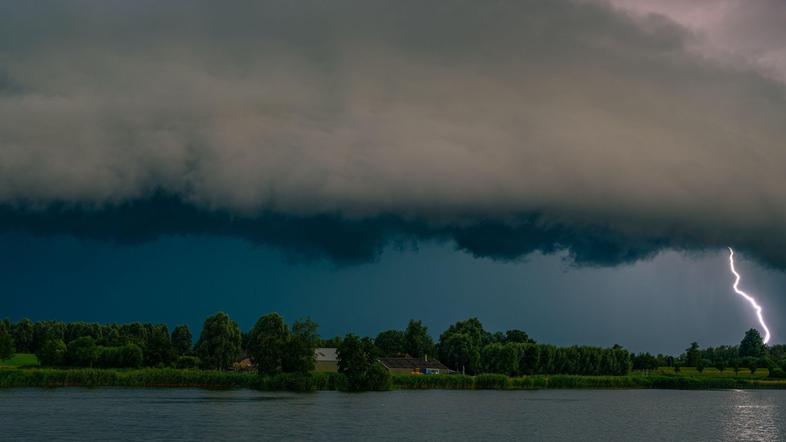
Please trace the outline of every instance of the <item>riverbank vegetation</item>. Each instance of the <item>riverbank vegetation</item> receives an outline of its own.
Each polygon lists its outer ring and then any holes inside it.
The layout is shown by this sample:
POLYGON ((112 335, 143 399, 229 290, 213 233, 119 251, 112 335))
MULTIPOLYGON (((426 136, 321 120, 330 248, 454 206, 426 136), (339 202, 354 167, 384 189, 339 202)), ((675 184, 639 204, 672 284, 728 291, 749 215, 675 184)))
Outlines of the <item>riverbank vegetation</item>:
POLYGON ((353 391, 432 388, 484 389, 561 388, 780 388, 786 356, 786 346, 766 347, 756 329, 748 331, 739 345, 702 349, 694 342, 679 356, 632 354, 618 345, 607 348, 584 346, 560 347, 536 342, 522 330, 488 333, 476 317, 454 323, 434 341, 421 321, 411 320, 403 330, 384 330, 374 338, 351 335, 322 339, 318 334, 318 324, 306 318, 288 325, 277 313, 263 315, 246 333, 226 314, 218 313, 206 319, 196 343, 188 326, 180 325, 170 332, 167 325, 146 323, 112 324, 22 320, 16 323, 0 320, 0 386, 195 386, 211 388, 245 387, 266 390, 286 389, 300 391, 335 389, 353 391), (437 357, 453 371, 451 375, 409 376, 391 375, 378 361, 379 357, 404 355, 420 358, 437 357), (314 373, 314 349, 318 347, 337 347, 338 373, 314 373), (241 357, 254 362, 255 373, 236 372, 241 357))
MULTIPOLYGON (((356 391, 348 386, 347 376, 340 373, 311 373, 306 375, 283 373, 261 376, 256 373, 189 369, 154 368, 132 369, 55 369, 51 368, 11 369, 0 369, 0 388, 41 387, 45 388, 68 387, 194 388, 223 389, 246 388, 264 391, 294 391, 299 392, 335 390, 356 391)), ((625 376, 537 375, 514 377, 496 374, 468 375, 391 375, 384 389, 393 390, 443 389, 448 390, 521 390, 544 389, 719 389, 775 388, 786 389, 786 380, 771 380, 759 378, 740 378, 711 376, 649 375, 638 373, 625 376)))

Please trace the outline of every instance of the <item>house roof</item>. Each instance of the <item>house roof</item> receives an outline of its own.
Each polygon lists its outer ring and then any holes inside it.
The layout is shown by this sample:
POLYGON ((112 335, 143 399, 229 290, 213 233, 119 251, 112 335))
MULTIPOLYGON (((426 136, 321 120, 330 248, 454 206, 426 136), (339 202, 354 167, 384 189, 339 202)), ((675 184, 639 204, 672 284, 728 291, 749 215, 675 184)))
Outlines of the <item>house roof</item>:
POLYGON ((388 369, 432 369, 449 370, 446 366, 436 359, 427 359, 429 360, 409 357, 387 357, 378 359, 388 369))
POLYGON ((325 362, 335 362, 338 360, 336 350, 337 352, 337 348, 315 348, 315 360, 325 362))

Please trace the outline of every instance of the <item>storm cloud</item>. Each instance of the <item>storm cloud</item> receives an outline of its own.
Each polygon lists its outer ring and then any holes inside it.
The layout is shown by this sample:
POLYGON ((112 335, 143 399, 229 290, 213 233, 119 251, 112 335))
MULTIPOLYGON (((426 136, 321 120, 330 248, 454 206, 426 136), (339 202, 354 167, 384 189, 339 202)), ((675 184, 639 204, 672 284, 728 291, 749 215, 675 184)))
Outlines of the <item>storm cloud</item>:
POLYGON ((692 51, 699 37, 691 28, 660 15, 632 16, 603 3, 564 1, 387 1, 373 0, 225 2, 11 1, 0 4, 0 229, 66 234, 123 241, 140 241, 170 234, 229 234, 311 255, 355 262, 374 258, 387 244, 446 240, 477 256, 511 259, 536 251, 567 250, 578 264, 613 265, 650 257, 662 249, 699 250, 732 244, 770 265, 786 269, 786 237, 780 231, 786 220, 786 96, 783 83, 756 68, 692 51))

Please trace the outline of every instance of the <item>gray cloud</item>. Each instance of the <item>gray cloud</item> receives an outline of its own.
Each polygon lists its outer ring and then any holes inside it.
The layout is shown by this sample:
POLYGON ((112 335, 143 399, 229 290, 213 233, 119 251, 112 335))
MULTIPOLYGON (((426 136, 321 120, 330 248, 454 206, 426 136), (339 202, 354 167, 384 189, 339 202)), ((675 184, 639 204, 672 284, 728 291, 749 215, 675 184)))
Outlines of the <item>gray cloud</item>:
POLYGON ((564 1, 361 1, 357 0, 277 2, 105 2, 85 1, 5 2, 0 8, 0 202, 24 210, 63 202, 98 210, 163 191, 203 210, 217 209, 248 217, 261 212, 300 217, 329 215, 355 221, 393 214, 399 219, 426 222, 430 230, 459 229, 470 232, 479 222, 507 226, 513 239, 524 214, 537 213, 540 222, 577 232, 612 232, 617 237, 648 242, 647 252, 658 247, 701 248, 731 243, 750 250, 767 263, 786 268, 786 239, 779 230, 786 220, 786 148, 786 101, 783 86, 757 72, 699 56, 689 48, 696 35, 661 17, 632 18, 599 4, 564 1))

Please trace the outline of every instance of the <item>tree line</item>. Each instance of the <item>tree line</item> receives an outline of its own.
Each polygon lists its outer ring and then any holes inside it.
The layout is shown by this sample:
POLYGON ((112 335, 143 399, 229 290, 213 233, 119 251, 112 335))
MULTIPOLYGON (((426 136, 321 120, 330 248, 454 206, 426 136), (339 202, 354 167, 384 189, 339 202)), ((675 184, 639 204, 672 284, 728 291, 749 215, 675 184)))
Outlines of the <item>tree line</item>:
POLYGON ((651 370, 660 367, 673 367, 677 373, 684 367, 691 367, 701 372, 707 367, 711 367, 721 371, 730 369, 737 373, 742 369, 749 370, 752 375, 758 368, 768 368, 771 377, 784 377, 784 367, 786 367, 786 345, 777 345, 769 346, 765 345, 759 332, 755 329, 749 329, 745 334, 739 345, 701 348, 697 342, 692 342, 686 350, 678 356, 659 355, 652 355, 648 353, 638 353, 633 358, 633 370, 651 370))
POLYGON ((241 355, 246 355, 254 361, 260 374, 291 373, 306 373, 314 369, 314 349, 318 347, 337 347, 339 357, 339 371, 348 374, 359 390, 385 383, 384 369, 376 362, 379 357, 389 356, 436 357, 453 370, 466 374, 497 373, 512 376, 530 374, 571 374, 616 375, 628 373, 631 367, 631 355, 621 347, 603 348, 583 346, 561 347, 537 343, 521 330, 493 333, 486 331, 477 317, 454 323, 434 341, 421 321, 411 320, 403 330, 384 330, 374 338, 351 335, 321 340, 318 334, 318 325, 308 318, 293 322, 291 328, 279 314, 273 313, 261 316, 250 330, 242 333, 237 323, 223 312, 206 318, 200 335, 194 345, 191 330, 185 325, 177 326, 170 332, 166 324, 137 323, 121 324, 22 320, 14 324, 7 320, 0 322, 0 360, 14 352, 36 354, 43 366, 123 368, 158 367, 197 368, 223 370, 231 367, 241 355))

